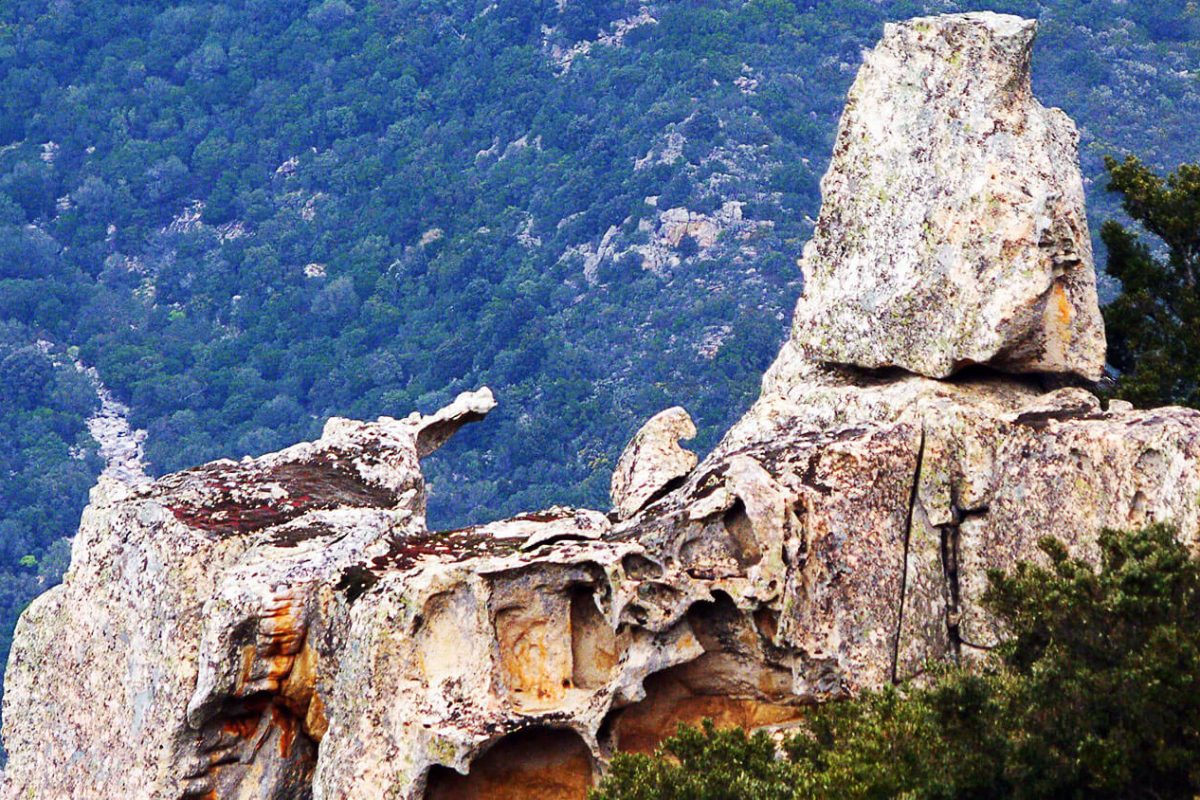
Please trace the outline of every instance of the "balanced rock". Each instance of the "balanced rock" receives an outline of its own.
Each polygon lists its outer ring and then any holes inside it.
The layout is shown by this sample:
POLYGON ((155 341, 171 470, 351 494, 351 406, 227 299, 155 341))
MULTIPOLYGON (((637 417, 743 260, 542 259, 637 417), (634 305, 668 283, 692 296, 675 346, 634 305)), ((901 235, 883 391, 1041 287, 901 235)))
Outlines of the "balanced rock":
POLYGON ((610 493, 614 510, 619 518, 624 519, 632 516, 672 483, 687 475, 697 465, 698 459, 695 454, 680 447, 679 439, 692 439, 697 433, 694 423, 684 408, 676 406, 658 413, 644 424, 626 446, 612 475, 610 493))
POLYGON ((917 19, 887 26, 881 43, 867 56, 850 93, 839 128, 833 158, 822 183, 823 204, 815 233, 801 260, 806 286, 795 316, 792 337, 805 356, 814 361, 872 368, 895 367, 941 379, 971 364, 987 364, 1004 371, 1072 374, 1095 381, 1102 375, 1106 344, 1097 299, 1074 123, 1059 109, 1046 109, 1033 97, 1029 75, 1036 22, 1010 16, 979 13, 917 19))

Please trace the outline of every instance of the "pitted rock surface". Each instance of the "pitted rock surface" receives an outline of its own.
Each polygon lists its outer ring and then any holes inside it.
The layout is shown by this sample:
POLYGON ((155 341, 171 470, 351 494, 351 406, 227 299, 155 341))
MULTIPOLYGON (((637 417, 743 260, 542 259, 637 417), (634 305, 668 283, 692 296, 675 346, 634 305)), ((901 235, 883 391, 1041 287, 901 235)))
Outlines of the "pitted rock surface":
POLYGON ((790 395, 766 394, 713 453, 653 505, 615 526, 600 512, 559 507, 461 531, 428 532, 417 501, 424 491, 415 463, 420 422, 339 424, 322 440, 248 462, 218 464, 163 479, 140 492, 103 481, 85 515, 67 578, 25 612, 14 644, 4 722, 10 758, 3 797, 317 798, 493 796, 518 779, 537 797, 579 798, 616 751, 650 751, 678 723, 709 717, 750 728, 791 724, 812 704, 917 675, 930 660, 970 660, 995 643, 998 633, 980 605, 986 570, 1037 556, 1036 541, 1051 530, 1080 555, 1093 558, 1099 529, 1171 520, 1194 547, 1200 525, 1200 412, 1107 410, 1082 389, 1043 392, 1032 382, 987 372, 948 381, 811 366, 790 395), (367 464, 386 491, 376 503, 312 509, 253 529, 214 530, 171 509, 183 496, 196 502, 196 474, 218 483, 213 502, 226 511, 233 477, 252 478, 240 500, 259 508, 265 492, 285 503, 297 490, 285 483, 268 493, 265 476, 332 450, 340 454, 335 485, 367 464))
POLYGON ((917 19, 887 26, 881 43, 868 54, 849 95, 829 169, 822 182, 823 204, 815 233, 801 260, 806 284, 795 318, 792 339, 811 361, 877 368, 896 366, 927 377, 944 378, 969 365, 986 364, 1011 372, 1062 373, 1098 380, 1104 367, 1105 337, 1098 307, 1074 124, 1061 110, 1043 108, 1032 95, 1030 61, 1036 23, 1015 17, 981 13, 917 19))

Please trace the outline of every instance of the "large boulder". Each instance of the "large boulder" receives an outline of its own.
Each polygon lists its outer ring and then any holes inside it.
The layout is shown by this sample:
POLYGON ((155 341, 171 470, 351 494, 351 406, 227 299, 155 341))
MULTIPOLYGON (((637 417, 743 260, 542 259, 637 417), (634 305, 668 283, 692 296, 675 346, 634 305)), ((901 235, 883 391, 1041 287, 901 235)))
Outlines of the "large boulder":
POLYGON ((850 91, 831 162, 822 183, 823 203, 815 234, 801 258, 806 287, 795 316, 792 339, 810 361, 878 368, 895 366, 922 375, 942 379, 969 365, 986 364, 1011 372, 1065 373, 1096 381, 1103 373, 1105 350, 1077 151, 1078 135, 1072 122, 1061 110, 1044 108, 1032 95, 1030 76, 1031 47, 1037 24, 1017 17, 980 13, 917 19, 887 26, 882 41, 867 57, 850 91))

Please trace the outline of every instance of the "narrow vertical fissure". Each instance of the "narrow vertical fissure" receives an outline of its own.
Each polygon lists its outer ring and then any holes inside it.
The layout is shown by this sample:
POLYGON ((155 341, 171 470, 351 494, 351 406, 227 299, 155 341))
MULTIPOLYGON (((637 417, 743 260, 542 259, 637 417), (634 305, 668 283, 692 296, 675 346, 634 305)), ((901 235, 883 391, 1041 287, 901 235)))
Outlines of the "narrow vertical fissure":
POLYGON ((956 662, 961 662, 963 644, 974 647, 972 643, 963 639, 962 630, 962 619, 964 613, 962 591, 962 570, 963 524, 974 518, 981 518, 989 512, 989 508, 986 504, 973 508, 963 508, 959 503, 959 498, 955 496, 952 502, 953 523, 942 528, 942 560, 946 591, 946 624, 950 653, 956 662))
POLYGON ((925 432, 922 426, 915 467, 911 485, 907 519, 905 524, 902 563, 902 569, 898 619, 893 644, 892 671, 892 683, 898 683, 900 649, 904 623, 904 611, 907 594, 910 543, 916 507, 919 497, 918 493, 925 449, 925 432))
POLYGON ((960 529, 958 523, 941 527, 941 554, 946 590, 946 616, 947 638, 951 656, 957 664, 961 659, 961 642, 959 622, 960 618, 959 552, 960 529))

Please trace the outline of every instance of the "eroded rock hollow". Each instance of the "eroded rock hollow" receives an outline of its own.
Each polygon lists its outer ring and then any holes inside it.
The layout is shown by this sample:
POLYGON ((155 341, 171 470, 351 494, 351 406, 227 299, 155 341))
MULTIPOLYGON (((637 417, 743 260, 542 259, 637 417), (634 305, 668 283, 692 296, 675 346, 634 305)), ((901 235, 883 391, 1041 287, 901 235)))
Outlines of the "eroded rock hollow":
POLYGON ((488 390, 466 394, 435 415, 363 422, 331 419, 321 439, 256 459, 210 464, 131 488, 103 478, 85 512, 66 579, 27 609, 16 631, 4 698, 5 798, 581 798, 616 751, 648 751, 678 723, 708 718, 751 728, 792 724, 808 705, 916 675, 931 661, 971 659, 1001 634, 979 605, 986 570, 1036 556, 1036 540, 1048 533, 1064 538, 1078 555, 1093 556, 1099 529, 1171 520, 1194 545, 1200 511, 1200 413, 1176 408, 1140 411, 1061 383, 1063 373, 1095 378, 1104 360, 1071 126, 1061 112, 1041 110, 1027 90, 1032 22, 983 14, 922 19, 890 27, 856 83, 825 187, 826 203, 804 265, 809 283, 791 338, 764 379, 762 398, 701 463, 677 445, 694 430, 684 411, 673 409, 642 430, 628 448, 613 483, 614 513, 558 507, 460 531, 427 531, 419 459, 495 405, 488 390))

